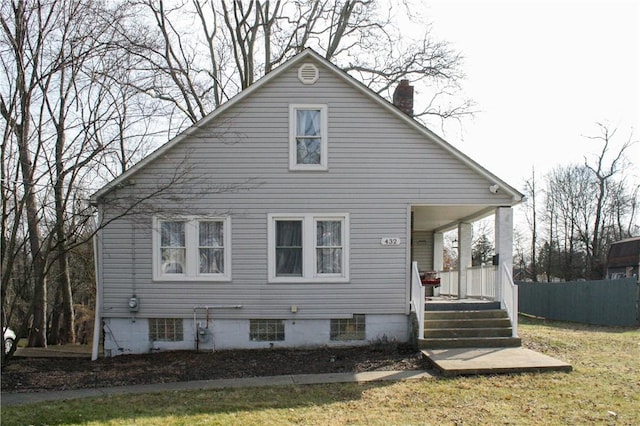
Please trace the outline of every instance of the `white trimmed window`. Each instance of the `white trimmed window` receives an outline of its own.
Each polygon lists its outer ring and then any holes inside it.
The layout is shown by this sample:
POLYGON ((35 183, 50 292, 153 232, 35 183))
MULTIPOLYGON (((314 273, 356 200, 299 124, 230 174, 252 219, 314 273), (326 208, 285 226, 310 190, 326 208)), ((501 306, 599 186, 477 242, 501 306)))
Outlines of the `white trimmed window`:
POLYGON ((291 170, 327 170, 327 105, 298 104, 296 105, 291 105, 289 110, 290 132, 289 161, 291 170))
POLYGON ((230 243, 230 217, 180 217, 178 218, 154 218, 153 245, 153 267, 155 280, 230 280, 230 258, 231 254, 230 243))
POLYGON ((269 263, 269 282, 345 282, 349 280, 349 214, 324 215, 304 214, 270 214, 269 218, 268 247, 269 263))

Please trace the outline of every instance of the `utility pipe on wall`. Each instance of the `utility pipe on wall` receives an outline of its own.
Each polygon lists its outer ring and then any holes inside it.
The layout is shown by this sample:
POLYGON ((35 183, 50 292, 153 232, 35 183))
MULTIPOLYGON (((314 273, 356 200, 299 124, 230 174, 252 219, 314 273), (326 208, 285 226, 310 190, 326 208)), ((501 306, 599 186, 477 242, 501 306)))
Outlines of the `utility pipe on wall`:
POLYGON ((199 347, 201 331, 201 327, 204 330, 208 330, 210 321, 209 312, 210 309, 241 309, 244 307, 241 305, 214 305, 210 306, 206 305, 198 305, 193 307, 193 325, 194 329, 195 349, 197 351, 199 351, 199 347), (197 310, 205 310, 205 326, 203 327, 200 326, 200 322, 197 321, 197 310))

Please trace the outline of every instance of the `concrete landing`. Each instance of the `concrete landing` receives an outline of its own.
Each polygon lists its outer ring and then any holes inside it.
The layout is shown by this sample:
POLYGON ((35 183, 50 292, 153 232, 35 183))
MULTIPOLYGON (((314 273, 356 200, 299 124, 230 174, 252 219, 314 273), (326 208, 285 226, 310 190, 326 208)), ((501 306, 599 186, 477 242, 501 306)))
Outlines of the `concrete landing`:
POLYGON ((445 376, 514 373, 549 371, 572 371, 572 366, 569 364, 531 350, 520 347, 512 348, 463 348, 441 349, 426 349, 421 351, 437 369, 445 376))

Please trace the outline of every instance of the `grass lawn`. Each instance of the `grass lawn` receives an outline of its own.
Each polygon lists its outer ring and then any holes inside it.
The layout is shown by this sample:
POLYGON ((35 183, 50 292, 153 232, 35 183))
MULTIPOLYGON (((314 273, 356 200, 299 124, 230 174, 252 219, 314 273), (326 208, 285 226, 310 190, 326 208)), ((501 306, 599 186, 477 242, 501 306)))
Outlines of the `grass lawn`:
POLYGON ((572 364, 575 371, 568 373, 548 373, 425 379, 415 381, 388 383, 345 384, 218 390, 118 396, 2 408, 2 425, 77 424, 100 425, 173 425, 224 424, 260 425, 313 424, 323 425, 362 424, 371 425, 408 424, 602 424, 640 425, 640 329, 598 327, 521 318, 519 331, 526 346, 572 364))

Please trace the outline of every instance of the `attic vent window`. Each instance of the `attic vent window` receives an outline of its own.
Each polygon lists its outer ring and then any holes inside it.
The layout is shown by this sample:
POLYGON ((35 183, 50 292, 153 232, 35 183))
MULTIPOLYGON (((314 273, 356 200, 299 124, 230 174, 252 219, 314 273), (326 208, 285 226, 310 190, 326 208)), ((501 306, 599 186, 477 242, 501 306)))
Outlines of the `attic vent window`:
POLYGON ((306 63, 301 66, 298 70, 298 77, 300 81, 304 84, 309 84, 307 85, 314 84, 318 80, 319 76, 319 72, 318 68, 314 65, 310 63, 306 63))

